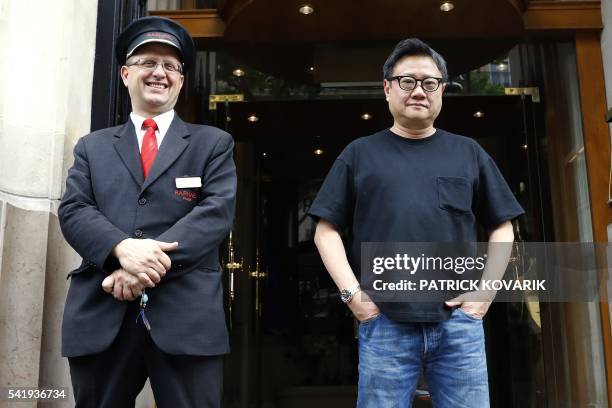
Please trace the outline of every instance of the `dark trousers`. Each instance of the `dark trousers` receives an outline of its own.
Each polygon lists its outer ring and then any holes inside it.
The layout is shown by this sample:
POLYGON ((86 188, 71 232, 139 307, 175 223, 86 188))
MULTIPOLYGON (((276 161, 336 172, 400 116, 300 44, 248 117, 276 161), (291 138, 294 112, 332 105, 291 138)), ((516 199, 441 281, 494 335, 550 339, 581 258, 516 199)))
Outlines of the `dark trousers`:
POLYGON ((138 311, 138 302, 131 302, 117 337, 108 349, 98 354, 69 358, 69 363, 76 408, 133 408, 137 396, 149 377, 156 403, 158 408, 219 408, 221 404, 223 356, 201 356, 171 355, 163 352, 155 345, 143 324, 135 322, 138 311))

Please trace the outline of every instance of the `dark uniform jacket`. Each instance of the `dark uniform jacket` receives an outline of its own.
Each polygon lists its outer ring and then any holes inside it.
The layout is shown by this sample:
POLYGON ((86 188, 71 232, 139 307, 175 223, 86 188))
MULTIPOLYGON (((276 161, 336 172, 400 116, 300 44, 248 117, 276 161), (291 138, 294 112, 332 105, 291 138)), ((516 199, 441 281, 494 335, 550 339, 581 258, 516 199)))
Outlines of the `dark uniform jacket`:
POLYGON ((173 265, 160 283, 147 291, 149 298, 146 313, 152 328, 150 333, 157 346, 166 353, 190 355, 218 355, 229 351, 227 332, 223 308, 222 273, 218 258, 218 247, 232 227, 235 206, 236 178, 233 156, 233 141, 230 135, 216 128, 185 123, 176 114, 159 149, 146 182, 143 178, 137 139, 131 120, 121 126, 96 131, 80 139, 74 150, 74 165, 69 171, 64 195, 58 213, 61 227, 66 240, 84 258, 81 266, 70 273, 71 281, 64 312, 62 331, 62 355, 69 357, 98 353, 109 347, 119 331, 128 303, 116 300, 101 288, 101 281, 120 265, 111 254, 113 247, 125 238, 149 238, 167 242, 178 241, 178 249, 168 253, 173 265), (176 178, 200 177, 202 186, 198 188, 176 188, 176 178))

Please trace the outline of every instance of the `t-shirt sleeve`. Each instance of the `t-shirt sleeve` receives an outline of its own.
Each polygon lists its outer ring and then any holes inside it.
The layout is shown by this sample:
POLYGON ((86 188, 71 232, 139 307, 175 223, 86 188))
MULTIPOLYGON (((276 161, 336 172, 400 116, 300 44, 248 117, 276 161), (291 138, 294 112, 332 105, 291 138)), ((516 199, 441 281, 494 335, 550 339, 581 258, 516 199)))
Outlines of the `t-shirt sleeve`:
POLYGON ((525 213, 523 209, 518 202, 497 166, 491 157, 478 145, 478 154, 479 174, 473 202, 473 211, 479 223, 488 230, 494 229, 506 221, 512 220, 525 213))
POLYGON ((342 158, 338 158, 334 163, 315 199, 308 212, 309 215, 316 221, 323 219, 330 222, 337 228, 343 228, 349 223, 352 217, 353 204, 354 200, 353 178, 351 168, 342 158))

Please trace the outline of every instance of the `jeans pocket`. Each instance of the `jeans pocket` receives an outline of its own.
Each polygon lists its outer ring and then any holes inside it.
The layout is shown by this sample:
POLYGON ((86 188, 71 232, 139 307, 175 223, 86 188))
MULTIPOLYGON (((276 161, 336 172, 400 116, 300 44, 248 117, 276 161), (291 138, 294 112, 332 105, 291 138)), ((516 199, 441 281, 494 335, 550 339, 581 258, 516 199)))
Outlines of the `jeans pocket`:
POLYGON ((468 319, 472 320, 473 321, 480 322, 484 321, 482 319, 472 315, 466 312, 462 309, 460 307, 456 309, 457 312, 468 319))
POLYGON ((360 325, 368 325, 377 320, 382 316, 382 313, 378 313, 378 314, 374 316, 363 321, 359 321, 360 325))

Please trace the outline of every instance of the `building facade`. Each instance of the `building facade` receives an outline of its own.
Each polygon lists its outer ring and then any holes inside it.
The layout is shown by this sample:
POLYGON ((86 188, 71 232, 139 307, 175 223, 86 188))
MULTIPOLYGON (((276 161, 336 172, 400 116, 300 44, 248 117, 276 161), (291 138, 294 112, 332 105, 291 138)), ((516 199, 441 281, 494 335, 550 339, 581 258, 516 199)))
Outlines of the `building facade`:
MULTIPOLYGON (((231 303, 228 299, 228 321, 231 325, 233 351, 226 364, 226 406, 232 407, 352 406, 354 398, 356 344, 352 336, 352 321, 336 303, 311 241, 313 228, 304 214, 332 160, 348 141, 389 125, 381 89, 381 64, 395 42, 410 35, 424 38, 448 58, 452 78, 439 126, 475 137, 495 158, 528 214, 516 225, 524 241, 610 242, 612 211, 609 206, 610 170, 610 129, 605 119, 612 100, 612 0, 559 1, 525 0, 473 0, 468 7, 459 1, 371 2, 358 8, 350 1, 309 2, 310 12, 302 2, 262 0, 149 0, 25 2, 18 0, 0 0, 0 153, 0 386, 70 387, 67 362, 60 357, 60 323, 68 283, 65 275, 81 261, 61 237, 56 212, 77 139, 92 130, 126 121, 129 103, 118 78, 112 47, 117 34, 134 18, 147 13, 173 18, 190 30, 198 48, 196 70, 188 75, 177 110, 185 120, 222 126, 235 136, 240 188, 236 224, 232 241, 236 256, 231 303)), ((612 337, 608 302, 544 304, 529 302, 494 306, 486 326, 492 406, 570 407, 612 405, 612 337)), ((154 404, 145 390, 138 403, 144 407, 154 404)), ((56 406, 73 406, 69 400, 56 406)))

